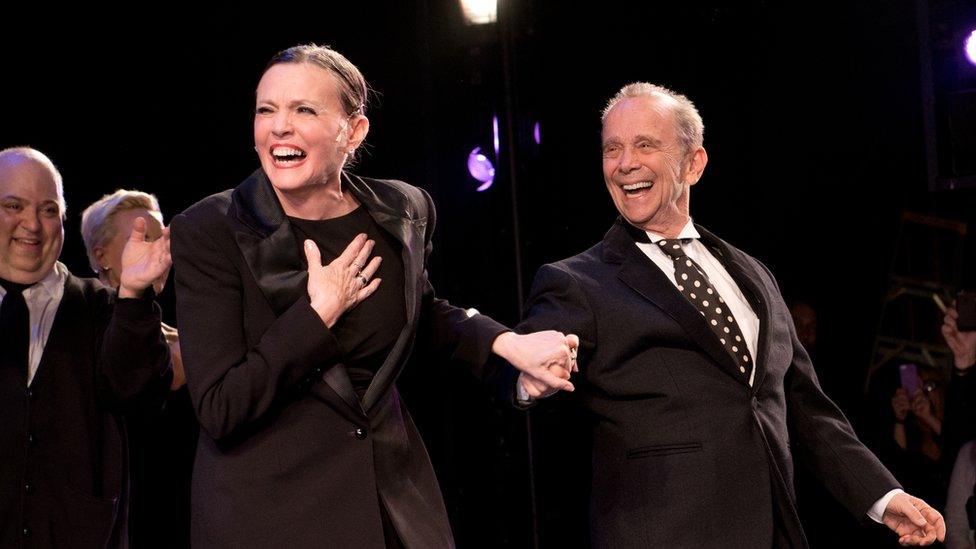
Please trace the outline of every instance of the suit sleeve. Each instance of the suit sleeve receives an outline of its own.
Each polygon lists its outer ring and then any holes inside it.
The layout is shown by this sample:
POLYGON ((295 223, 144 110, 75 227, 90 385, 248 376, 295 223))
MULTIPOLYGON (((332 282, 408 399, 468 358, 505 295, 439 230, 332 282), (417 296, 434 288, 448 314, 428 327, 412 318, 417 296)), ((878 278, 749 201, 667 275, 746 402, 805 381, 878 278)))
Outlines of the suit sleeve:
POLYGON ((516 329, 520 334, 544 330, 555 330, 568 334, 576 334, 580 339, 578 362, 582 366, 595 347, 597 339, 596 326, 592 310, 577 278, 559 264, 548 264, 542 266, 537 273, 526 305, 523 319, 516 329))
POLYGON ((245 315, 241 274, 209 233, 193 219, 181 214, 174 218, 171 227, 181 346, 190 395, 202 427, 212 438, 221 439, 230 436, 266 415, 278 398, 294 390, 337 360, 338 342, 311 307, 308 296, 299 299, 273 322, 253 346, 249 346, 245 331, 245 315))
MULTIPOLYGON (((786 314, 794 359, 784 379, 787 415, 792 435, 792 449, 795 456, 815 474, 833 496, 840 502, 859 520, 866 520, 868 511, 875 502, 891 490, 902 486, 871 451, 858 439, 846 417, 833 401, 823 392, 808 354, 799 340, 791 318, 786 314)), ((770 280, 774 280, 768 270, 763 267, 770 280)))
POLYGON ((161 331, 161 314, 158 306, 151 298, 134 298, 130 299, 117 299, 105 310, 110 314, 102 339, 98 362, 102 397, 111 403, 126 409, 136 409, 148 412, 161 410, 172 380, 172 373, 169 350, 161 331))
MULTIPOLYGON (((585 368, 596 346, 597 332, 592 310, 577 278, 558 264, 548 264, 542 266, 536 274, 524 312, 523 318, 514 331, 521 333, 526 333, 548 330, 555 330, 567 334, 576 334, 580 341, 576 363, 584 374, 585 368)), ((506 383, 507 387, 501 389, 516 407, 524 409, 533 406, 537 401, 528 405, 517 400, 515 386, 519 373, 513 368, 509 367, 506 383)), ((567 393, 561 392, 543 400, 547 406, 572 398, 567 393)))
POLYGON ((488 373, 485 367, 489 362, 492 344, 497 336, 510 330, 504 325, 499 323, 487 316, 479 314, 469 316, 467 311, 436 297, 426 269, 427 263, 432 251, 432 236, 436 222, 436 211, 429 195, 423 190, 418 188, 423 196, 427 220, 425 239, 423 285, 420 318, 418 326, 418 336, 427 347, 435 352, 448 354, 452 359, 461 361, 470 367, 477 377, 484 378, 488 373))

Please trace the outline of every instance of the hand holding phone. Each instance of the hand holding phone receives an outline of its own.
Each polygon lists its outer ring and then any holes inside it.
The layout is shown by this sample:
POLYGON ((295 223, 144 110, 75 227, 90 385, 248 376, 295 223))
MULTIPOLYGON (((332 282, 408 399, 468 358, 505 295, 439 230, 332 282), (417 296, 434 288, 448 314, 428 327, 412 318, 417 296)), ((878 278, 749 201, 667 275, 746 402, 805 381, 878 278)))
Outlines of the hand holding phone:
POLYGON ((914 364, 901 364, 899 368, 901 387, 905 389, 909 397, 913 397, 920 387, 920 379, 918 373, 917 366, 914 364))
POLYGON ((957 329, 960 331, 972 331, 976 330, 976 293, 963 290, 957 293, 955 307, 958 313, 958 318, 956 319, 957 329))

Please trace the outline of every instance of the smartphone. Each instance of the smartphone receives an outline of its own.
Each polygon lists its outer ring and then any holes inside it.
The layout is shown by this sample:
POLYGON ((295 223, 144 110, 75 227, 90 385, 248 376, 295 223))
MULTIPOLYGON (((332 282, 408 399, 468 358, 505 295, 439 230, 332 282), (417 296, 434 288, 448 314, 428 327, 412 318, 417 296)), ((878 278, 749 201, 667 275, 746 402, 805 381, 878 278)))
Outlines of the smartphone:
POLYGON ((903 364, 899 366, 899 370, 901 382, 901 387, 905 389, 909 396, 912 397, 920 387, 920 379, 918 373, 916 364, 903 364))
POLYGON ((957 326, 960 331, 972 331, 976 330, 976 292, 963 290, 958 293, 956 297, 956 309, 959 315, 957 319, 957 326))

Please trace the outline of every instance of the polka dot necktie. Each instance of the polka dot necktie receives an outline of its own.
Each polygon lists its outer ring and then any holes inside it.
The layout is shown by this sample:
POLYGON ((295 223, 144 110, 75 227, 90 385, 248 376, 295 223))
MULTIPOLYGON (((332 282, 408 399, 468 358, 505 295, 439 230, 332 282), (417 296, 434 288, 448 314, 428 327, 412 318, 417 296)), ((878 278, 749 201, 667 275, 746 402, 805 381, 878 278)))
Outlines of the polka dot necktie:
POLYGON ((702 268, 684 253, 680 240, 665 240, 657 243, 665 254, 673 260, 675 269, 675 278, 679 292, 700 312, 722 345, 735 361, 741 375, 748 376, 752 369, 752 358, 746 345, 740 329, 730 309, 710 283, 702 268))

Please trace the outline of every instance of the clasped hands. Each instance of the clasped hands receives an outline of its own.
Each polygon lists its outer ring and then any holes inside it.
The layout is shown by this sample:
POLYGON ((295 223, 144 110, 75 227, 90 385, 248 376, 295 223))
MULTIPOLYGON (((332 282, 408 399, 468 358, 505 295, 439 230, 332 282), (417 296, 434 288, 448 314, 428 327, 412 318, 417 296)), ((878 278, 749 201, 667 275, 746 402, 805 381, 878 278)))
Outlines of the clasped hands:
MULTIPOLYGON (((373 278, 382 260, 378 255, 370 259, 375 242, 360 233, 338 257, 327 265, 323 265, 318 246, 311 240, 305 240, 304 249, 308 265, 308 278, 307 289, 312 308, 328 327, 332 327, 341 315, 374 293, 381 282, 381 278, 373 278)), ((554 331, 545 331, 522 335, 507 331, 496 338, 491 350, 521 371, 519 383, 530 398, 542 398, 561 390, 574 391, 573 384, 569 381, 570 373, 577 370, 575 361, 579 340, 575 335, 567 335, 554 331)))
POLYGON ((572 392, 575 388, 569 380, 571 373, 578 371, 576 360, 579 343, 578 336, 571 334, 567 335, 557 331, 548 330, 521 335, 513 332, 507 332, 499 335, 493 343, 492 350, 520 371, 518 381, 520 400, 527 396, 529 401, 549 396, 561 390, 572 392))

